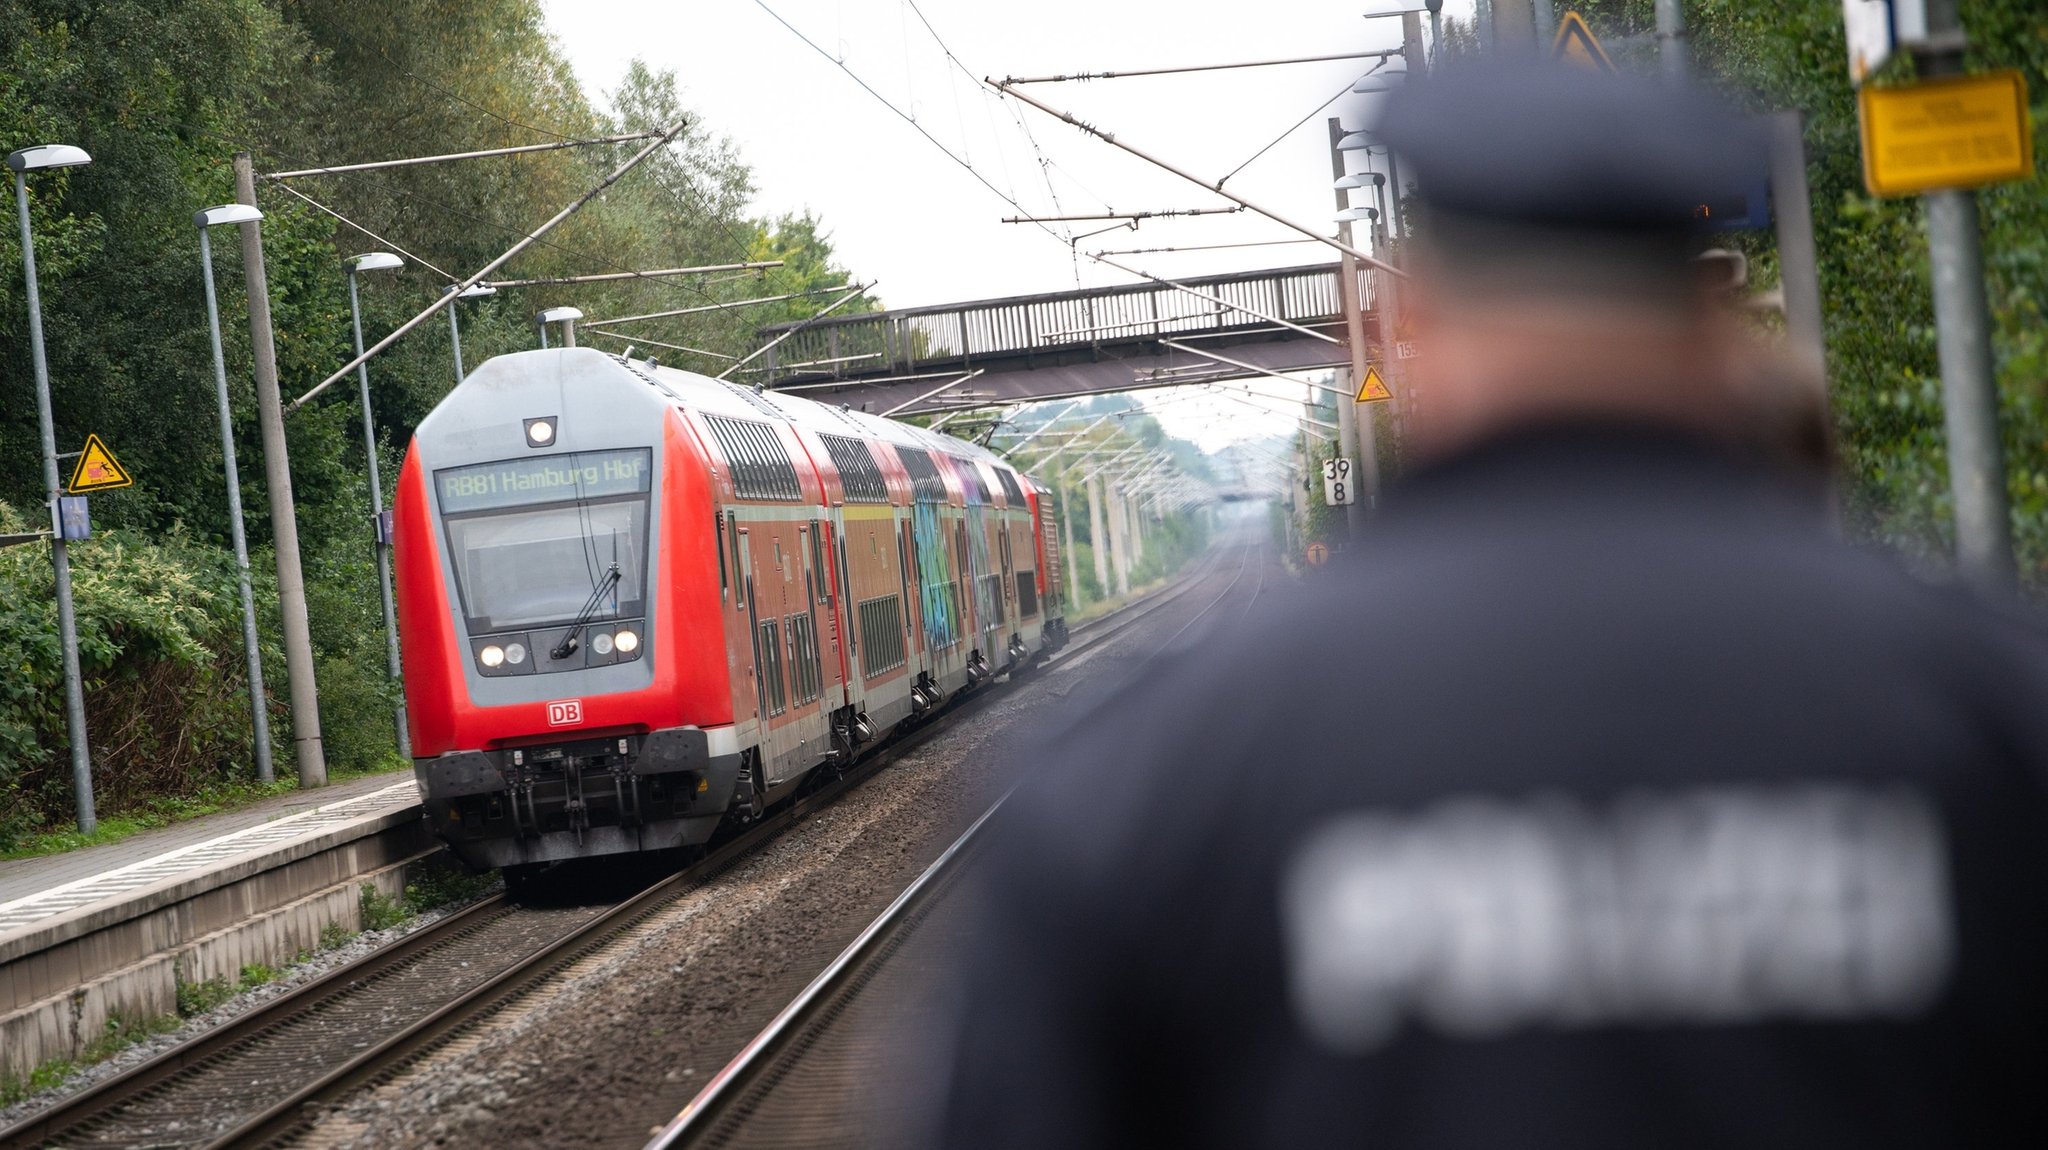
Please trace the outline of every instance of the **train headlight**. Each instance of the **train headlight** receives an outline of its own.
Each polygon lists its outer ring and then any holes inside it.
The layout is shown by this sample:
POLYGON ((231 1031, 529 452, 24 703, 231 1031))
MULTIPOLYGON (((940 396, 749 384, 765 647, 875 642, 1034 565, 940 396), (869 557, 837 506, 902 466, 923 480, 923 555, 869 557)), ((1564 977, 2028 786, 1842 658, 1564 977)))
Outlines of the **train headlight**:
POLYGON ((514 642, 506 645, 504 655, 505 661, 509 664, 515 666, 523 664, 527 656, 527 650, 523 644, 514 642))
POLYGON ((524 420, 524 426, 526 439, 530 447, 538 448, 547 446, 554 442, 556 434, 555 418, 535 418, 524 420))
POLYGON ((591 639, 591 649, 596 654, 602 656, 611 654, 614 647, 614 641, 611 635, 599 632, 593 635, 591 639))
POLYGON ((488 645, 479 650, 479 660, 485 668, 494 669, 505 663, 506 655, 504 649, 496 645, 488 645))
POLYGON ((620 653, 629 655, 636 651, 640 643, 639 638, 636 633, 630 630, 620 630, 612 639, 620 653))

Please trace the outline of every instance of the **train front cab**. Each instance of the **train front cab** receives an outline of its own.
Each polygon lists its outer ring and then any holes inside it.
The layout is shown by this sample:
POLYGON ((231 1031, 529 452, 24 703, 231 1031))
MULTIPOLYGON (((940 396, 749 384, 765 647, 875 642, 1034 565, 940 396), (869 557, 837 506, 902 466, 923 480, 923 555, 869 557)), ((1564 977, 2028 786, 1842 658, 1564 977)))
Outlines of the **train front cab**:
POLYGON ((703 452, 670 403, 613 358, 585 348, 500 356, 482 365, 421 424, 406 459, 396 499, 398 600, 416 772, 429 825, 463 860, 477 867, 509 867, 694 844, 709 838, 726 810, 743 764, 727 674, 719 626, 713 504, 703 452))

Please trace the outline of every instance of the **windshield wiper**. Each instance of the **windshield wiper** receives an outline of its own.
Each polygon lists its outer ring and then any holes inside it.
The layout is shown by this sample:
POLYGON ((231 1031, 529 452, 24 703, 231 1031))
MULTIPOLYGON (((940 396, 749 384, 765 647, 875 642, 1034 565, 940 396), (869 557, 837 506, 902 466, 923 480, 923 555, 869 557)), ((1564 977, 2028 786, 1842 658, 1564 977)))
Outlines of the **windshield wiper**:
POLYGON ((603 603, 605 594, 618 584, 622 577, 620 566, 615 561, 594 585, 590 596, 583 607, 573 619, 562 640, 549 652, 553 660, 564 660, 578 649, 580 632, 591 622, 603 603))

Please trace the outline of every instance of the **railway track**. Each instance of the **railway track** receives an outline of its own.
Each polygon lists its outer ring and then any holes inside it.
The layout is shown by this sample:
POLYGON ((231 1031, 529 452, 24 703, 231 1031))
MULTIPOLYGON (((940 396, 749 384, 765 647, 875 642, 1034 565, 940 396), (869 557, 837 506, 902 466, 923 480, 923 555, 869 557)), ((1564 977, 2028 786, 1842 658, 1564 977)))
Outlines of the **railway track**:
MULTIPOLYGON (((975 855, 983 829, 1009 798, 1007 792, 989 807, 693 1098, 675 1118, 648 1142, 643 1150, 851 1144, 858 1140, 838 1107, 845 1093, 872 1090, 874 1068, 895 1053, 873 1035, 853 1037, 848 1020, 891 962, 899 962, 975 855), (807 1083, 805 1070, 810 1062, 828 1063, 807 1083)), ((1255 548, 1260 554, 1257 579, 1237 620, 1247 616, 1263 589, 1266 571, 1262 545, 1248 545, 1237 569, 1223 588, 1157 648, 1164 652, 1232 595, 1252 567, 1255 548)), ((923 966, 943 968, 960 945, 957 938, 928 943, 923 966)), ((908 973, 905 982, 939 973, 922 969, 908 973)), ((1206 575, 1188 579, 1184 590, 1192 590, 1206 575)))
MULTIPOLYGON (((610 906, 531 907, 495 894, 62 1101, 0 1133, 0 1150, 55 1144, 71 1147, 251 1146, 286 1141, 339 1099, 389 1078, 464 1030, 717 877, 810 814, 1006 694, 1012 684, 997 682, 932 719, 824 785, 784 804, 691 865, 610 906)), ((1184 579, 1120 610, 1075 627, 1067 645, 1046 662, 1070 660, 1187 594, 1207 579, 1221 560, 1220 548, 1184 579)))

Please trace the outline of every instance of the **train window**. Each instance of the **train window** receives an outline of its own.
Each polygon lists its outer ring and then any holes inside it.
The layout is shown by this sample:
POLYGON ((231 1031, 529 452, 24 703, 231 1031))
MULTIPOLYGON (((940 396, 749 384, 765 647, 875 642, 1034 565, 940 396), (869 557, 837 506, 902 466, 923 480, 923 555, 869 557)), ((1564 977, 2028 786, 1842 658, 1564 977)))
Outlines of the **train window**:
POLYGON ((813 521, 810 537, 811 542, 812 566, 815 575, 814 600, 821 605, 831 602, 832 574, 829 570, 826 561, 826 555, 817 521, 813 521))
POLYGON ((895 595, 884 595, 859 603, 857 609, 863 675, 870 678, 903 665, 906 658, 901 600, 895 595))
POLYGON ((888 498, 886 482, 867 443, 853 438, 821 433, 821 439, 840 476, 844 497, 847 502, 886 502, 888 498))
POLYGON ((784 677, 784 660, 780 625, 778 620, 770 619, 759 624, 760 669, 765 688, 764 708, 769 716, 782 714, 787 705, 787 693, 784 677))
POLYGON ((1006 468, 996 468, 996 474, 1006 494, 1009 508, 1017 509, 1025 507, 1025 497, 1013 472, 1006 468))
POLYGON ((716 543, 716 552, 722 600, 729 592, 730 583, 726 557, 725 536, 725 514, 721 511, 715 514, 714 536, 716 543))
MULTIPOLYGON (((729 515, 726 520, 730 544, 728 549, 733 565, 733 582, 735 587, 742 587, 746 576, 742 562, 742 553, 739 546, 739 532, 736 515, 729 515)), ((738 606, 738 596, 735 596, 735 605, 738 606)))
POLYGON ((790 458, 770 426, 753 421, 706 414, 704 418, 731 466, 735 492, 742 497, 754 499, 797 500, 802 499, 802 487, 790 458))
POLYGON ((594 603, 600 618, 632 617, 646 613, 646 550, 651 469, 650 452, 640 449, 542 457, 439 471, 436 480, 458 592, 470 632, 478 634, 566 622, 594 603))
POLYGON ((791 652, 792 701, 800 706, 816 700, 821 692, 820 663, 813 618, 806 612, 789 615, 787 621, 788 635, 791 652))
POLYGON ((956 456, 948 456, 962 485, 966 501, 970 503, 987 504, 989 500, 989 493, 978 466, 969 460, 956 456))
POLYGON ((929 454, 921 450, 898 446, 897 451, 899 458, 912 479, 914 501, 921 503, 944 503, 946 499, 945 487, 936 467, 929 454))

